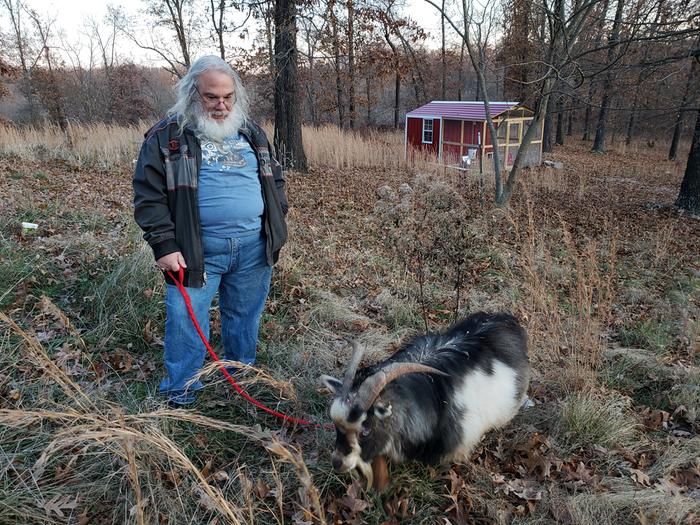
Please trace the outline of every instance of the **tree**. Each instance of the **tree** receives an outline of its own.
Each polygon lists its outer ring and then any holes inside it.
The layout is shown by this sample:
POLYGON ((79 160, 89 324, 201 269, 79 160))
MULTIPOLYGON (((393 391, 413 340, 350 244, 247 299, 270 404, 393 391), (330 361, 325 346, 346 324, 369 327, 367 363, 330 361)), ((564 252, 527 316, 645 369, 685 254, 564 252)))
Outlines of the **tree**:
POLYGON ((502 165, 499 152, 497 132, 490 111, 490 99, 488 93, 486 79, 486 52, 494 27, 496 2, 487 2, 483 7, 482 11, 477 11, 472 3, 467 4, 467 0, 462 0, 461 13, 463 27, 457 26, 453 20, 447 17, 445 12, 431 0, 425 0, 439 10, 442 16, 446 17, 450 24, 460 37, 466 48, 473 67, 477 75, 479 90, 483 98, 486 120, 493 147, 493 152, 492 156, 495 176, 495 188, 496 200, 500 199, 503 193, 501 174, 502 165))
POLYGON ((278 158, 285 166, 301 172, 306 172, 308 168, 302 140, 301 115, 301 109, 298 78, 298 55, 296 39, 297 35, 296 18, 296 7, 295 0, 275 0, 275 62, 276 66, 275 89, 275 120, 274 143, 278 158))
POLYGON ((677 113, 668 159, 671 160, 675 160, 677 153, 680 140, 681 130, 684 115, 687 105, 694 96, 697 86, 695 81, 697 77, 698 63, 698 59, 693 59, 688 75, 681 104, 677 113))
POLYGON ((620 57, 617 48, 620 38, 620 29, 624 5, 624 0, 617 0, 617 6, 614 20, 609 39, 608 56, 608 70, 604 80, 602 99, 593 147, 593 151, 599 153, 603 153, 605 149, 605 141, 607 118, 611 101, 612 91, 612 86, 614 78, 614 63, 620 57))
MULTIPOLYGON (((483 60, 491 26, 488 20, 493 20, 495 11, 494 3, 487 3, 478 19, 472 4, 467 5, 466 0, 462 0, 462 13, 463 30, 455 24, 454 20, 449 19, 451 25, 464 41, 470 57, 479 78, 479 83, 483 92, 488 126, 492 139, 494 151, 495 189, 495 202, 500 205, 508 204, 525 161, 529 146, 535 135, 541 128, 549 107, 550 98, 557 84, 566 80, 567 70, 572 69, 576 75, 578 69, 572 66, 575 55, 574 50, 581 32, 588 21, 591 10, 602 0, 574 0, 572 4, 562 0, 545 1, 537 8, 542 9, 547 29, 546 46, 541 57, 535 57, 540 65, 538 73, 536 109, 533 121, 525 133, 512 167, 505 182, 502 182, 501 165, 497 153, 497 135, 491 119, 486 84, 485 67, 479 63, 483 60)), ((440 7, 431 0, 425 0, 439 11, 440 7)))
POLYGON ((21 0, 15 0, 14 5, 12 0, 2 0, 5 7, 10 17, 12 28, 12 35, 14 39, 14 45, 20 65, 22 78, 20 88, 27 101, 29 112, 29 121, 35 121, 39 119, 40 110, 38 96, 32 77, 32 73, 35 66, 40 57, 39 53, 34 52, 27 36, 25 27, 22 22, 22 13, 26 10, 21 0))
POLYGON ((354 28, 355 16, 355 5, 354 0, 347 0, 347 16, 348 20, 347 29, 348 61, 348 101, 349 123, 350 130, 355 127, 355 66, 355 32, 354 28))
MULTIPOLYGON (((590 124, 592 120, 592 102, 596 92, 595 83, 590 79, 587 99, 587 103, 585 109, 583 127, 583 133, 582 140, 586 141, 590 140, 590 124)), ((601 7, 596 10, 596 27, 593 46, 594 49, 599 48, 602 41, 606 17, 609 5, 609 0, 604 0, 601 7)))
POLYGON ((40 86, 39 92, 41 95, 42 100, 48 111, 51 121, 59 125, 67 140, 67 145, 71 150, 73 147, 73 139, 69 127, 65 111, 61 92, 58 84, 56 80, 56 75, 52 63, 51 42, 53 25, 55 21, 52 19, 42 19, 37 12, 27 8, 27 13, 33 21, 40 39, 41 52, 44 58, 46 69, 34 72, 33 78, 40 86))
POLYGON ((700 108, 696 112, 696 118, 692 142, 684 175, 678 197, 675 202, 676 206, 694 214, 700 215, 700 108))
POLYGON ((155 27, 164 29, 169 36, 164 36, 153 30, 146 32, 149 36, 148 41, 138 38, 133 30, 134 22, 122 15, 119 20, 119 29, 141 49, 153 51, 167 64, 166 69, 180 79, 191 66, 191 51, 193 44, 194 35, 201 26, 195 7, 195 0, 146 0, 146 6, 143 12, 152 22, 155 27), (176 45, 172 45, 174 36, 176 45))
POLYGON ((225 36, 235 32, 244 28, 252 14, 252 7, 236 2, 228 2, 225 0, 209 0, 208 13, 213 33, 212 37, 216 44, 219 52, 219 56, 226 61, 226 53, 225 36), (227 15, 231 9, 242 12, 245 8, 245 19, 239 24, 229 24, 227 15))

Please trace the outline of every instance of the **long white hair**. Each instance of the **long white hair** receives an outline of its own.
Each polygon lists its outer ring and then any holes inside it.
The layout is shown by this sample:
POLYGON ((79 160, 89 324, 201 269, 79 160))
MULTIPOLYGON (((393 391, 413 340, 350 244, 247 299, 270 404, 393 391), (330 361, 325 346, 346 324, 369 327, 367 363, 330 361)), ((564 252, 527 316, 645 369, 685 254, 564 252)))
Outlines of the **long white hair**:
POLYGON ((176 85, 177 98, 176 102, 168 111, 168 115, 176 115, 181 132, 186 126, 197 128, 200 120, 204 113, 198 91, 198 80, 202 73, 211 70, 221 72, 227 75, 233 80, 235 88, 235 103, 231 111, 242 116, 243 121, 247 120, 249 101, 247 93, 238 74, 227 62, 215 55, 207 55, 196 60, 176 85))

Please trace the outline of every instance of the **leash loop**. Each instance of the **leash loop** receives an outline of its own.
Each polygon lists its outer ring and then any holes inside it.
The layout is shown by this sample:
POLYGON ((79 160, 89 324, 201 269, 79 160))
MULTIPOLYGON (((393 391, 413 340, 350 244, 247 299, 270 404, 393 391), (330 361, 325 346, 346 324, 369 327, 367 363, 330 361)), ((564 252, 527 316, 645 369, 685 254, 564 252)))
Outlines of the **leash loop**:
MULTIPOLYGON (((303 419, 290 416, 270 408, 266 406, 246 393, 234 379, 224 366, 220 366, 220 370, 239 395, 255 406, 268 413, 288 423, 296 424, 306 426, 313 426, 317 428, 333 428, 333 425, 324 425, 303 419)), ((198 322, 194 313, 190 298, 184 286, 184 269, 180 266, 177 280, 171 270, 166 271, 167 275, 171 278, 180 292, 186 305, 191 320, 194 326, 212 359, 216 362, 220 362, 220 359, 211 347, 198 322)))

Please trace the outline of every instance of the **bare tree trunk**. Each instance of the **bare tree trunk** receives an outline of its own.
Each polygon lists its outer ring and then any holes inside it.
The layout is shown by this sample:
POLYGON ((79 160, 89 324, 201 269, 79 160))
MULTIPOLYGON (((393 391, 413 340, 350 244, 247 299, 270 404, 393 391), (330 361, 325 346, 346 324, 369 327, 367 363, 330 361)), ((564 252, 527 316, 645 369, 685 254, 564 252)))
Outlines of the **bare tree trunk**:
POLYGON ((269 63, 269 70, 270 74, 274 79, 274 74, 276 70, 276 63, 274 47, 274 15, 275 9, 274 0, 268 0, 265 8, 260 7, 264 10, 263 17, 265 25, 265 37, 268 51, 269 63))
MULTIPOLYGON (((465 79, 464 76, 464 55, 465 45, 462 41, 460 56, 459 69, 459 77, 457 95, 457 100, 460 101, 462 100, 462 97, 465 79)), ((465 94, 467 89, 464 89, 465 94)))
POLYGON ((341 69, 340 58, 340 47, 337 23, 337 19, 335 15, 335 2, 331 1, 328 6, 331 23, 333 44, 334 63, 336 78, 337 110, 338 108, 338 125, 341 129, 345 127, 345 119, 343 99, 343 93, 341 69))
POLYGON ((406 54, 410 58, 412 65, 411 71, 412 83, 414 88, 415 98, 416 105, 421 105, 425 98, 425 80, 423 76, 422 69, 423 69, 419 63, 414 51, 410 44, 398 30, 396 33, 401 42, 406 54))
POLYGON ((315 126, 319 123, 317 122, 316 95, 315 63, 314 52, 310 45, 309 46, 309 81, 307 84, 307 92, 311 121, 312 125, 315 126))
MULTIPOLYGON (((628 123, 625 141, 625 145, 628 146, 631 144, 636 124, 639 100, 641 89, 645 79, 645 70, 641 69, 638 76, 628 123)), ((650 30, 650 36, 655 36, 657 29, 659 20, 662 12, 663 12, 664 0, 661 0, 658 4, 654 21, 650 30)), ((645 46, 641 62, 646 62, 649 56, 652 46, 645 46)))
MULTIPOLYGON (((531 125, 527 129, 501 194, 496 201, 499 205, 504 205, 509 202, 515 186, 523 167, 532 140, 539 131, 549 107, 550 95, 559 78, 550 73, 543 77, 539 91, 541 95, 536 107, 535 116, 531 125)), ((578 36, 593 5, 584 6, 567 19, 563 0, 556 1, 554 13, 547 15, 553 31, 547 55, 546 63, 555 65, 554 70, 558 71, 566 60, 560 50, 568 42, 574 41, 578 36)))
MULTIPOLYGON (((445 6, 445 0, 442 0, 441 27, 441 100, 446 100, 446 43, 445 20, 444 12, 445 6)), ((460 70, 460 76, 461 74, 461 68, 460 70)))
POLYGON ((354 0, 348 0, 347 8, 348 12, 348 30, 347 34, 348 42, 348 98, 349 120, 349 126, 351 130, 355 127, 355 69, 354 46, 354 16, 355 12, 354 7, 354 0))
POLYGON ((371 80, 369 76, 365 76, 366 84, 366 99, 367 107, 366 122, 367 126, 371 126, 372 122, 371 113, 371 80))
POLYGON ((394 103, 394 128, 397 129, 399 128, 399 118, 400 96, 400 75, 398 70, 395 75, 394 103))
POLYGON ((226 5, 224 0, 218 0, 218 4, 215 6, 215 0, 210 0, 211 18, 212 26, 217 38, 217 43, 219 50, 219 56, 224 60, 226 59, 223 35, 224 28, 223 26, 223 22, 226 5))
POLYGON ((696 119, 692 142, 684 176, 678 196, 675 202, 676 206, 696 215, 700 215, 700 110, 696 110, 696 119))
POLYGON ((295 0, 276 0, 275 9, 275 52, 276 66, 275 89, 275 131, 274 142, 278 157, 285 166, 301 172, 307 172, 307 162, 303 147, 300 109, 301 111, 297 65, 298 53, 296 45, 296 7, 295 0))
POLYGON ((549 77, 543 81, 543 87, 542 91, 544 94, 538 103, 533 120, 531 124, 523 137, 522 143, 519 150, 505 184, 502 193, 499 197, 496 202, 501 205, 505 205, 509 202, 515 187, 515 184, 522 170, 524 161, 526 157, 526 150, 530 145, 541 125, 543 125, 545 116, 548 111, 549 101, 550 95, 548 94, 555 83, 553 78, 549 77))
POLYGON ((552 125, 553 115, 552 104, 548 104, 545 114, 544 118, 543 139, 543 152, 549 153, 553 151, 553 142, 552 125))
POLYGON ((400 90, 400 65, 398 51, 395 44, 391 40, 388 28, 385 24, 384 29, 384 33, 385 39, 390 47, 394 58, 395 77, 394 98, 394 121, 393 125, 395 129, 399 129, 400 90))
POLYGON ((186 4, 192 0, 162 0, 169 13, 169 22, 175 32, 182 56, 184 68, 188 70, 191 64, 187 30, 187 26, 184 20, 183 13, 186 4))
MULTIPOLYGON (((592 119, 592 106, 596 91, 594 82, 591 80, 589 84, 588 96, 586 100, 586 105, 583 126, 583 133, 582 140, 586 141, 590 140, 591 125, 592 119)), ((598 48, 599 47, 602 39, 606 16, 609 5, 609 0, 604 0, 602 11, 598 19, 596 35, 593 47, 598 48)))
POLYGON ((607 118, 611 101, 614 76, 613 65, 616 55, 616 46, 619 41, 620 26, 621 24, 624 5, 624 0, 617 0, 618 2, 615 17, 611 31, 609 42, 608 59, 607 63, 609 68, 605 78, 603 89, 603 93, 592 152, 603 153, 605 150, 605 138, 607 123, 607 118))
POLYGON ((570 107, 568 111, 567 112, 567 128, 566 135, 570 137, 573 133, 573 114, 574 110, 570 107))
POLYGON ((698 64, 698 59, 693 58, 690 70, 687 79, 681 104, 677 114, 670 148, 668 158, 670 160, 675 160, 677 155, 680 139, 683 119, 691 94, 691 87, 693 86, 698 64))
POLYGON ((641 72, 640 74, 640 78, 636 87, 631 109, 627 128, 626 132, 625 145, 629 146, 631 143, 636 123, 636 118, 639 95, 641 79, 641 72))
POLYGON ((556 139, 556 145, 564 145, 564 116, 563 99, 563 95, 560 95, 557 104, 557 116, 556 139))

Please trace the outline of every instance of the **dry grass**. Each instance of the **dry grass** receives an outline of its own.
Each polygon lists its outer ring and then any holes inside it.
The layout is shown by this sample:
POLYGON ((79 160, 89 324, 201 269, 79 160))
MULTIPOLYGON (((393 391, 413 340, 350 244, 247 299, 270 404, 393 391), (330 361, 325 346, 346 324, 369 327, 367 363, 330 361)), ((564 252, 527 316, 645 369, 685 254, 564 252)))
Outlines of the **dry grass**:
POLYGON ((40 128, 34 128, 7 126, 0 126, 0 155, 15 155, 23 159, 34 159, 47 160, 57 158, 66 160, 78 165, 86 164, 109 168, 130 163, 135 159, 143 139, 143 135, 150 125, 144 123, 131 127, 116 126, 104 124, 78 125, 70 125, 69 131, 75 147, 69 149, 66 137, 58 127, 48 123, 40 128))
POLYGON ((532 202, 529 196, 526 200, 526 216, 524 221, 511 217, 516 238, 520 245, 519 256, 512 266, 513 278, 521 283, 523 302, 517 306, 529 320, 529 329, 535 341, 535 359, 541 360, 544 369, 554 372, 558 377, 551 379, 562 383, 563 387, 576 389, 591 382, 605 344, 604 329, 609 320, 615 293, 617 254, 617 233, 610 227, 609 234, 600 241, 580 239, 575 240, 567 223, 560 218, 558 230, 550 229, 539 225, 532 202), (564 363, 564 374, 559 366, 564 363))
POLYGON ((232 502, 232 490, 241 490, 231 485, 226 492, 216 483, 230 476, 223 471, 212 473, 194 463, 183 447, 170 437, 167 423, 186 424, 190 427, 235 433, 257 443, 283 462, 289 462, 294 466, 306 498, 299 507, 318 522, 325 523, 323 507, 300 452, 270 433, 180 410, 158 410, 125 415, 121 406, 93 394, 89 395, 48 355, 43 347, 12 320, 0 311, 0 322, 10 329, 1 340, 5 363, 13 357, 15 347, 43 374, 36 376, 25 375, 14 395, 20 402, 47 382, 57 384, 64 394, 63 399, 34 401, 32 408, 0 408, 0 427, 4 443, 24 442, 23 460, 20 464, 15 454, 3 457, 4 473, 0 478, 4 485, 3 507, 13 500, 22 502, 6 515, 22 521, 34 515, 37 522, 58 522, 79 517, 70 512, 78 507, 85 509, 79 519, 86 519, 88 510, 125 481, 131 489, 124 496, 129 502, 125 516, 134 516, 138 524, 162 521, 166 515, 169 522, 181 522, 199 514, 218 516, 227 523, 243 523, 256 513, 252 500, 246 508, 232 502), (70 487, 72 480, 92 481, 91 485, 69 498, 55 495, 56 486, 50 481, 58 476, 70 487), (177 476, 176 487, 181 486, 176 506, 162 484, 163 476, 177 476), (17 346, 8 344, 13 333, 21 339, 17 346), (30 485, 30 499, 23 499, 30 485))
POLYGON ((634 444, 638 438, 639 424, 630 413, 631 408, 629 400, 625 399, 614 392, 607 392, 596 395, 589 393, 576 393, 563 400, 558 425, 556 432, 561 440, 573 449, 581 447, 591 447, 596 445, 608 448, 618 446, 626 447, 634 444))

